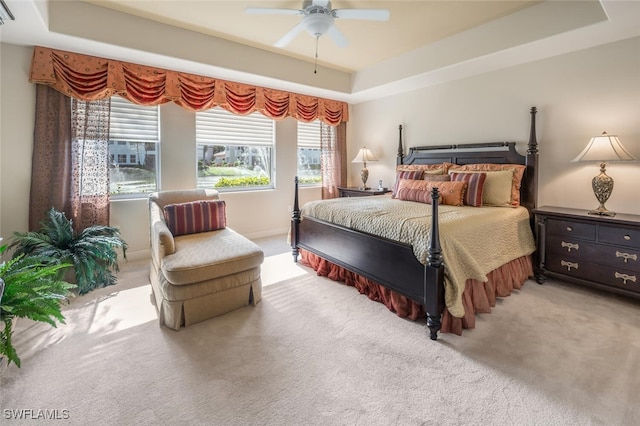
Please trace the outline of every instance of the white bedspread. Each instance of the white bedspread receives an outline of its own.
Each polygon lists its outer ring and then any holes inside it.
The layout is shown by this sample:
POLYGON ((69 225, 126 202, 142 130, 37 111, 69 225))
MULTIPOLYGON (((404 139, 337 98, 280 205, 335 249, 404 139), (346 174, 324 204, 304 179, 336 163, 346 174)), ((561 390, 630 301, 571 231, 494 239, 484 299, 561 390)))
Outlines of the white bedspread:
MULTIPOLYGON (((533 253, 535 249, 534 239, 529 223, 529 214, 525 207, 463 207, 439 205, 440 240, 445 264, 445 300, 447 308, 453 316, 460 317, 464 315, 462 300, 466 279, 470 278, 486 282, 486 274, 511 260, 533 253)), ((394 199, 389 196, 357 197, 315 201, 306 204, 302 209, 302 217, 313 217, 357 230, 373 234, 412 245, 416 259, 423 264, 427 263, 431 216, 431 205, 394 199)))

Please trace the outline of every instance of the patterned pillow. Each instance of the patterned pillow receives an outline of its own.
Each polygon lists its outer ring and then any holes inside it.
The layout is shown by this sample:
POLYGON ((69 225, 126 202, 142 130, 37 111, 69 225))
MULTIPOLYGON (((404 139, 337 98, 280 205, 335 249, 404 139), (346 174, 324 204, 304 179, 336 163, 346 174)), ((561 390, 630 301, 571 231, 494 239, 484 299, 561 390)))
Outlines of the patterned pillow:
POLYGON ((392 190, 392 198, 395 198, 398 188, 400 181, 406 179, 413 180, 417 180, 422 179, 423 174, 423 170, 400 170, 396 172, 396 180, 394 186, 392 190))
POLYGON ((440 196, 439 201, 440 204, 459 206, 463 206, 464 194, 467 183, 462 181, 436 181, 414 180, 402 180, 399 185, 397 198, 401 200, 412 201, 430 204, 432 200, 431 196, 431 192, 434 187, 438 188, 440 196))
POLYGON ((452 180, 450 176, 446 174, 444 175, 437 174, 437 175, 430 174, 426 174, 423 176, 423 180, 428 181, 448 181, 452 180))
POLYGON ((505 164, 483 163, 476 163, 478 164, 456 165, 451 164, 448 168, 449 172, 456 171, 454 172, 463 171, 498 171, 509 170, 513 172, 512 177, 510 200, 510 205, 516 207, 520 205, 520 192, 521 184, 526 167, 525 165, 517 164, 505 164))
POLYGON ((174 236, 204 232, 226 228, 226 205, 224 200, 201 200, 199 201, 166 205, 164 208, 164 214, 165 220, 169 229, 174 236))
POLYGON ((447 168, 450 163, 437 163, 435 164, 402 164, 396 166, 396 171, 422 171, 426 174, 447 174, 447 168))
POLYGON ((486 173, 482 172, 476 173, 461 173, 451 172, 450 176, 452 181, 462 181, 467 182, 467 188, 464 199, 464 204, 469 206, 480 207, 482 206, 483 194, 483 190, 486 178, 486 173))

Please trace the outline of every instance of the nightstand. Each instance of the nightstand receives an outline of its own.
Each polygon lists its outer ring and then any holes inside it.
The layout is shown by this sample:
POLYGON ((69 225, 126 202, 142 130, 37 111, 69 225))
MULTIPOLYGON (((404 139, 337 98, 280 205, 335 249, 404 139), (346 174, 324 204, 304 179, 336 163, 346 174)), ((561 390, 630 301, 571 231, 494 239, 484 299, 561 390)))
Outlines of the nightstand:
POLYGON ((536 279, 540 284, 548 276, 629 296, 640 298, 640 216, 620 213, 613 217, 590 215, 584 210, 545 206, 534 210, 536 227, 537 252, 535 265, 536 279))
POLYGON ((382 190, 374 188, 366 189, 362 189, 358 187, 339 187, 339 197, 354 197, 373 196, 386 194, 391 192, 391 190, 387 188, 383 188, 382 190))

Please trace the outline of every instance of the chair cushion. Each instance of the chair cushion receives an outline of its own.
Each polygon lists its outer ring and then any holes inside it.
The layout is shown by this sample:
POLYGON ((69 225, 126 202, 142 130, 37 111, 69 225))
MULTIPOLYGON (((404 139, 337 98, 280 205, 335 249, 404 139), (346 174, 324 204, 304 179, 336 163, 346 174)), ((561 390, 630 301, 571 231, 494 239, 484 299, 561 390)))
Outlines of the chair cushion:
POLYGON ((226 227, 226 206, 224 200, 199 200, 197 201, 166 205, 164 208, 164 215, 166 223, 174 237, 182 235, 218 230, 226 227))
POLYGON ((166 256, 162 260, 161 268, 167 281, 174 285, 185 285, 230 275, 257 267, 263 263, 264 255, 260 247, 253 242, 229 228, 225 228, 220 230, 183 235, 175 238, 176 252, 166 256))

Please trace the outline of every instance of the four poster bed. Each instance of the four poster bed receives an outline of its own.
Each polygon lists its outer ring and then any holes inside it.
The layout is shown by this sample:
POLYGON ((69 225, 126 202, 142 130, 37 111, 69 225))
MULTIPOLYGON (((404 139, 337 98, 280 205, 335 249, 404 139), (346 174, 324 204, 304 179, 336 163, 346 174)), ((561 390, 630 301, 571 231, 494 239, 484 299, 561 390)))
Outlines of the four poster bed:
POLYGON ((531 257, 535 249, 533 238, 531 212, 536 203, 538 149, 535 131, 536 108, 532 106, 529 143, 526 155, 519 154, 511 142, 412 147, 405 157, 400 126, 396 184, 392 195, 312 201, 299 208, 297 177, 291 227, 291 242, 294 261, 301 255, 304 263, 314 268, 318 273, 354 286, 374 300, 380 301, 400 316, 415 319, 425 316, 432 340, 436 340, 438 331, 460 334, 462 328, 473 328, 475 312, 489 312, 496 298, 506 296, 514 289, 518 289, 533 274, 531 257), (495 201, 505 189, 510 190, 506 200, 495 201))

